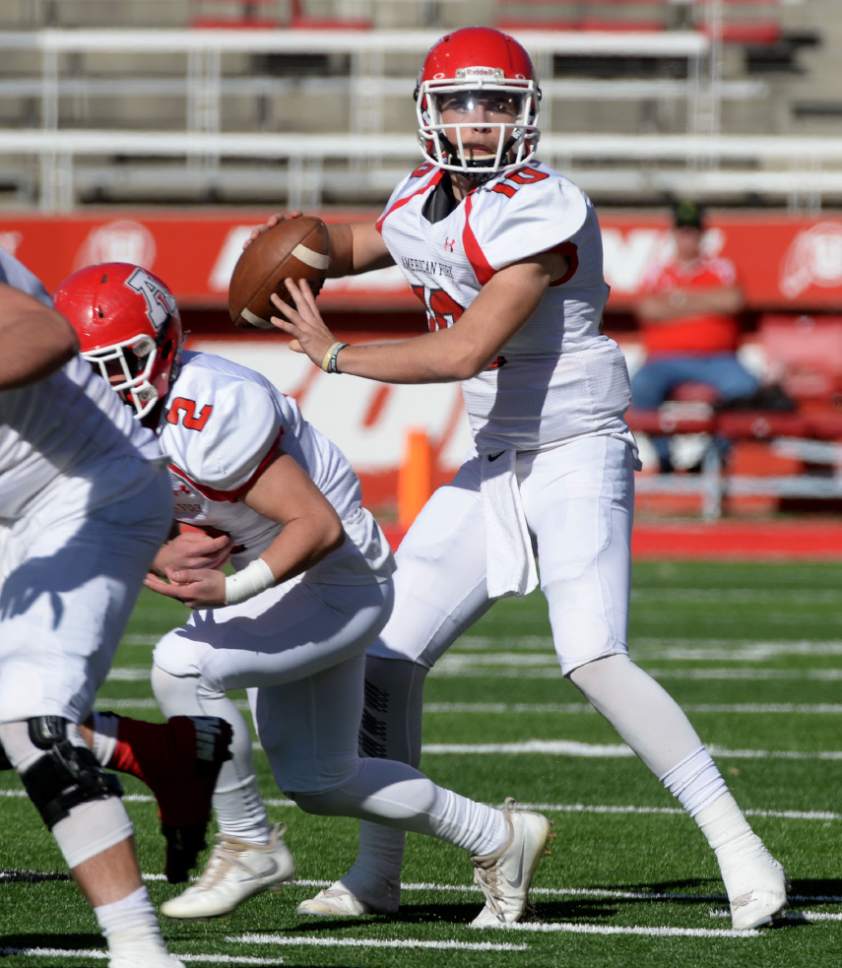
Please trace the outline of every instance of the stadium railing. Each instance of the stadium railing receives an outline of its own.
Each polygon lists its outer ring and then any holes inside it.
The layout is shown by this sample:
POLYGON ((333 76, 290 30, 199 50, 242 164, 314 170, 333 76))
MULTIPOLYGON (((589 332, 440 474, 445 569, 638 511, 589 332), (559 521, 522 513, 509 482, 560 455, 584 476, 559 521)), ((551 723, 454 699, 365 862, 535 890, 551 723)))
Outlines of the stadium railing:
POLYGON ((842 500, 842 317, 825 317, 769 315, 760 319, 757 342, 766 364, 766 377, 782 388, 781 400, 791 402, 792 410, 765 409, 760 405, 738 409, 717 409, 714 394, 706 387, 687 387, 656 411, 629 410, 627 418, 634 432, 667 436, 706 435, 707 441, 696 473, 655 474, 639 476, 636 490, 647 495, 697 495, 705 518, 719 518, 728 499, 752 496, 778 499, 842 500), (764 445, 773 457, 788 459, 795 469, 789 474, 758 474, 732 473, 723 463, 713 437, 723 438, 734 444, 754 443, 764 445))

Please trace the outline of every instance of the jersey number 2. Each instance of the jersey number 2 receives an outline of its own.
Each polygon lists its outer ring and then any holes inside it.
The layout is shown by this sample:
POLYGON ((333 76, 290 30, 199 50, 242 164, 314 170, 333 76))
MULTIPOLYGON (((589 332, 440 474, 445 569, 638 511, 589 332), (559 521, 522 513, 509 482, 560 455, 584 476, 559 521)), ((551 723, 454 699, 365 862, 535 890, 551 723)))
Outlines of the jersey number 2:
POLYGON ((197 405, 194 400, 177 396, 173 401, 167 413, 167 422, 174 424, 178 424, 180 419, 183 426, 188 429, 200 431, 204 428, 213 410, 213 405, 204 405, 197 416, 197 405))

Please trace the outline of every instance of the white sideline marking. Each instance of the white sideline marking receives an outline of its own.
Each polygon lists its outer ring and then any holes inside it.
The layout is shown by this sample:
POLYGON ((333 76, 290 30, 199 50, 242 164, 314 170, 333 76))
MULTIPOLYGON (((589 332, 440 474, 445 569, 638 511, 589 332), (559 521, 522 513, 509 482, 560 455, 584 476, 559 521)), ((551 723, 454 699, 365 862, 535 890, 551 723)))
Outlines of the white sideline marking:
POLYGON ((727 929, 683 928, 664 926, 615 926, 573 922, 527 922, 523 923, 496 926, 490 925, 489 930, 506 930, 530 933, 574 933, 598 935, 630 935, 656 937, 713 937, 743 939, 759 937, 761 932, 754 929, 742 931, 727 929))
MULTIPOLYGON (((37 947, 33 948, 0 948, 0 956, 11 956, 15 955, 38 958, 59 957, 70 959, 77 959, 82 958, 105 961, 108 957, 108 952, 98 949, 81 949, 47 948, 37 947)), ((284 963, 278 958, 265 958, 252 956, 200 954, 178 954, 177 957, 183 961, 200 963, 242 965, 261 965, 270 966, 284 963)))
POLYGON ((227 943, 264 944, 295 947, 299 946, 410 949, 420 948, 442 950, 501 951, 523 951, 529 949, 527 944, 443 941, 408 939, 375 939, 302 936, 285 936, 258 933, 225 937, 227 943))

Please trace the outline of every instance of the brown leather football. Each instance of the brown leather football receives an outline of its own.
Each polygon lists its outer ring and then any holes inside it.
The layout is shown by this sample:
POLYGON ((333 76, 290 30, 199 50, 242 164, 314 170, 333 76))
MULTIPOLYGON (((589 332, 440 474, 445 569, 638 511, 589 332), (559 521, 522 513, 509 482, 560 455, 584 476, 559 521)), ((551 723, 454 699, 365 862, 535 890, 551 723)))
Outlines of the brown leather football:
POLYGON ((261 233, 241 254, 236 264, 229 284, 228 299, 229 316, 236 326, 263 329, 274 329, 269 318, 277 313, 270 301, 271 294, 276 293, 288 303, 292 300, 284 284, 286 278, 307 279, 314 295, 318 295, 325 278, 329 261, 329 239, 327 227, 320 219, 308 216, 292 219, 285 219, 261 233))

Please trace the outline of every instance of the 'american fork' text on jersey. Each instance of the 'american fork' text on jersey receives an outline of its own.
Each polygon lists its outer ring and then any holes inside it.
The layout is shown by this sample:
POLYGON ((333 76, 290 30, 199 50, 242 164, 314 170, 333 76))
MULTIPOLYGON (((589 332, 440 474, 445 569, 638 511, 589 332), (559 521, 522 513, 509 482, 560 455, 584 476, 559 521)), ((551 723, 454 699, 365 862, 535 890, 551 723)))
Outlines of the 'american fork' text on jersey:
POLYGON ((445 175, 428 164, 415 169, 395 190, 377 224, 388 249, 425 308, 430 329, 452 326, 497 271, 539 253, 554 250, 564 255, 569 266, 565 276, 551 285, 526 323, 502 348, 491 368, 462 383, 468 417, 479 451, 536 449, 583 434, 628 434, 622 415, 629 404, 628 373, 617 343, 600 333, 600 320, 609 290, 603 278, 602 246, 597 216, 588 198, 569 180, 539 162, 486 181, 437 222, 425 216, 425 206, 445 175))

